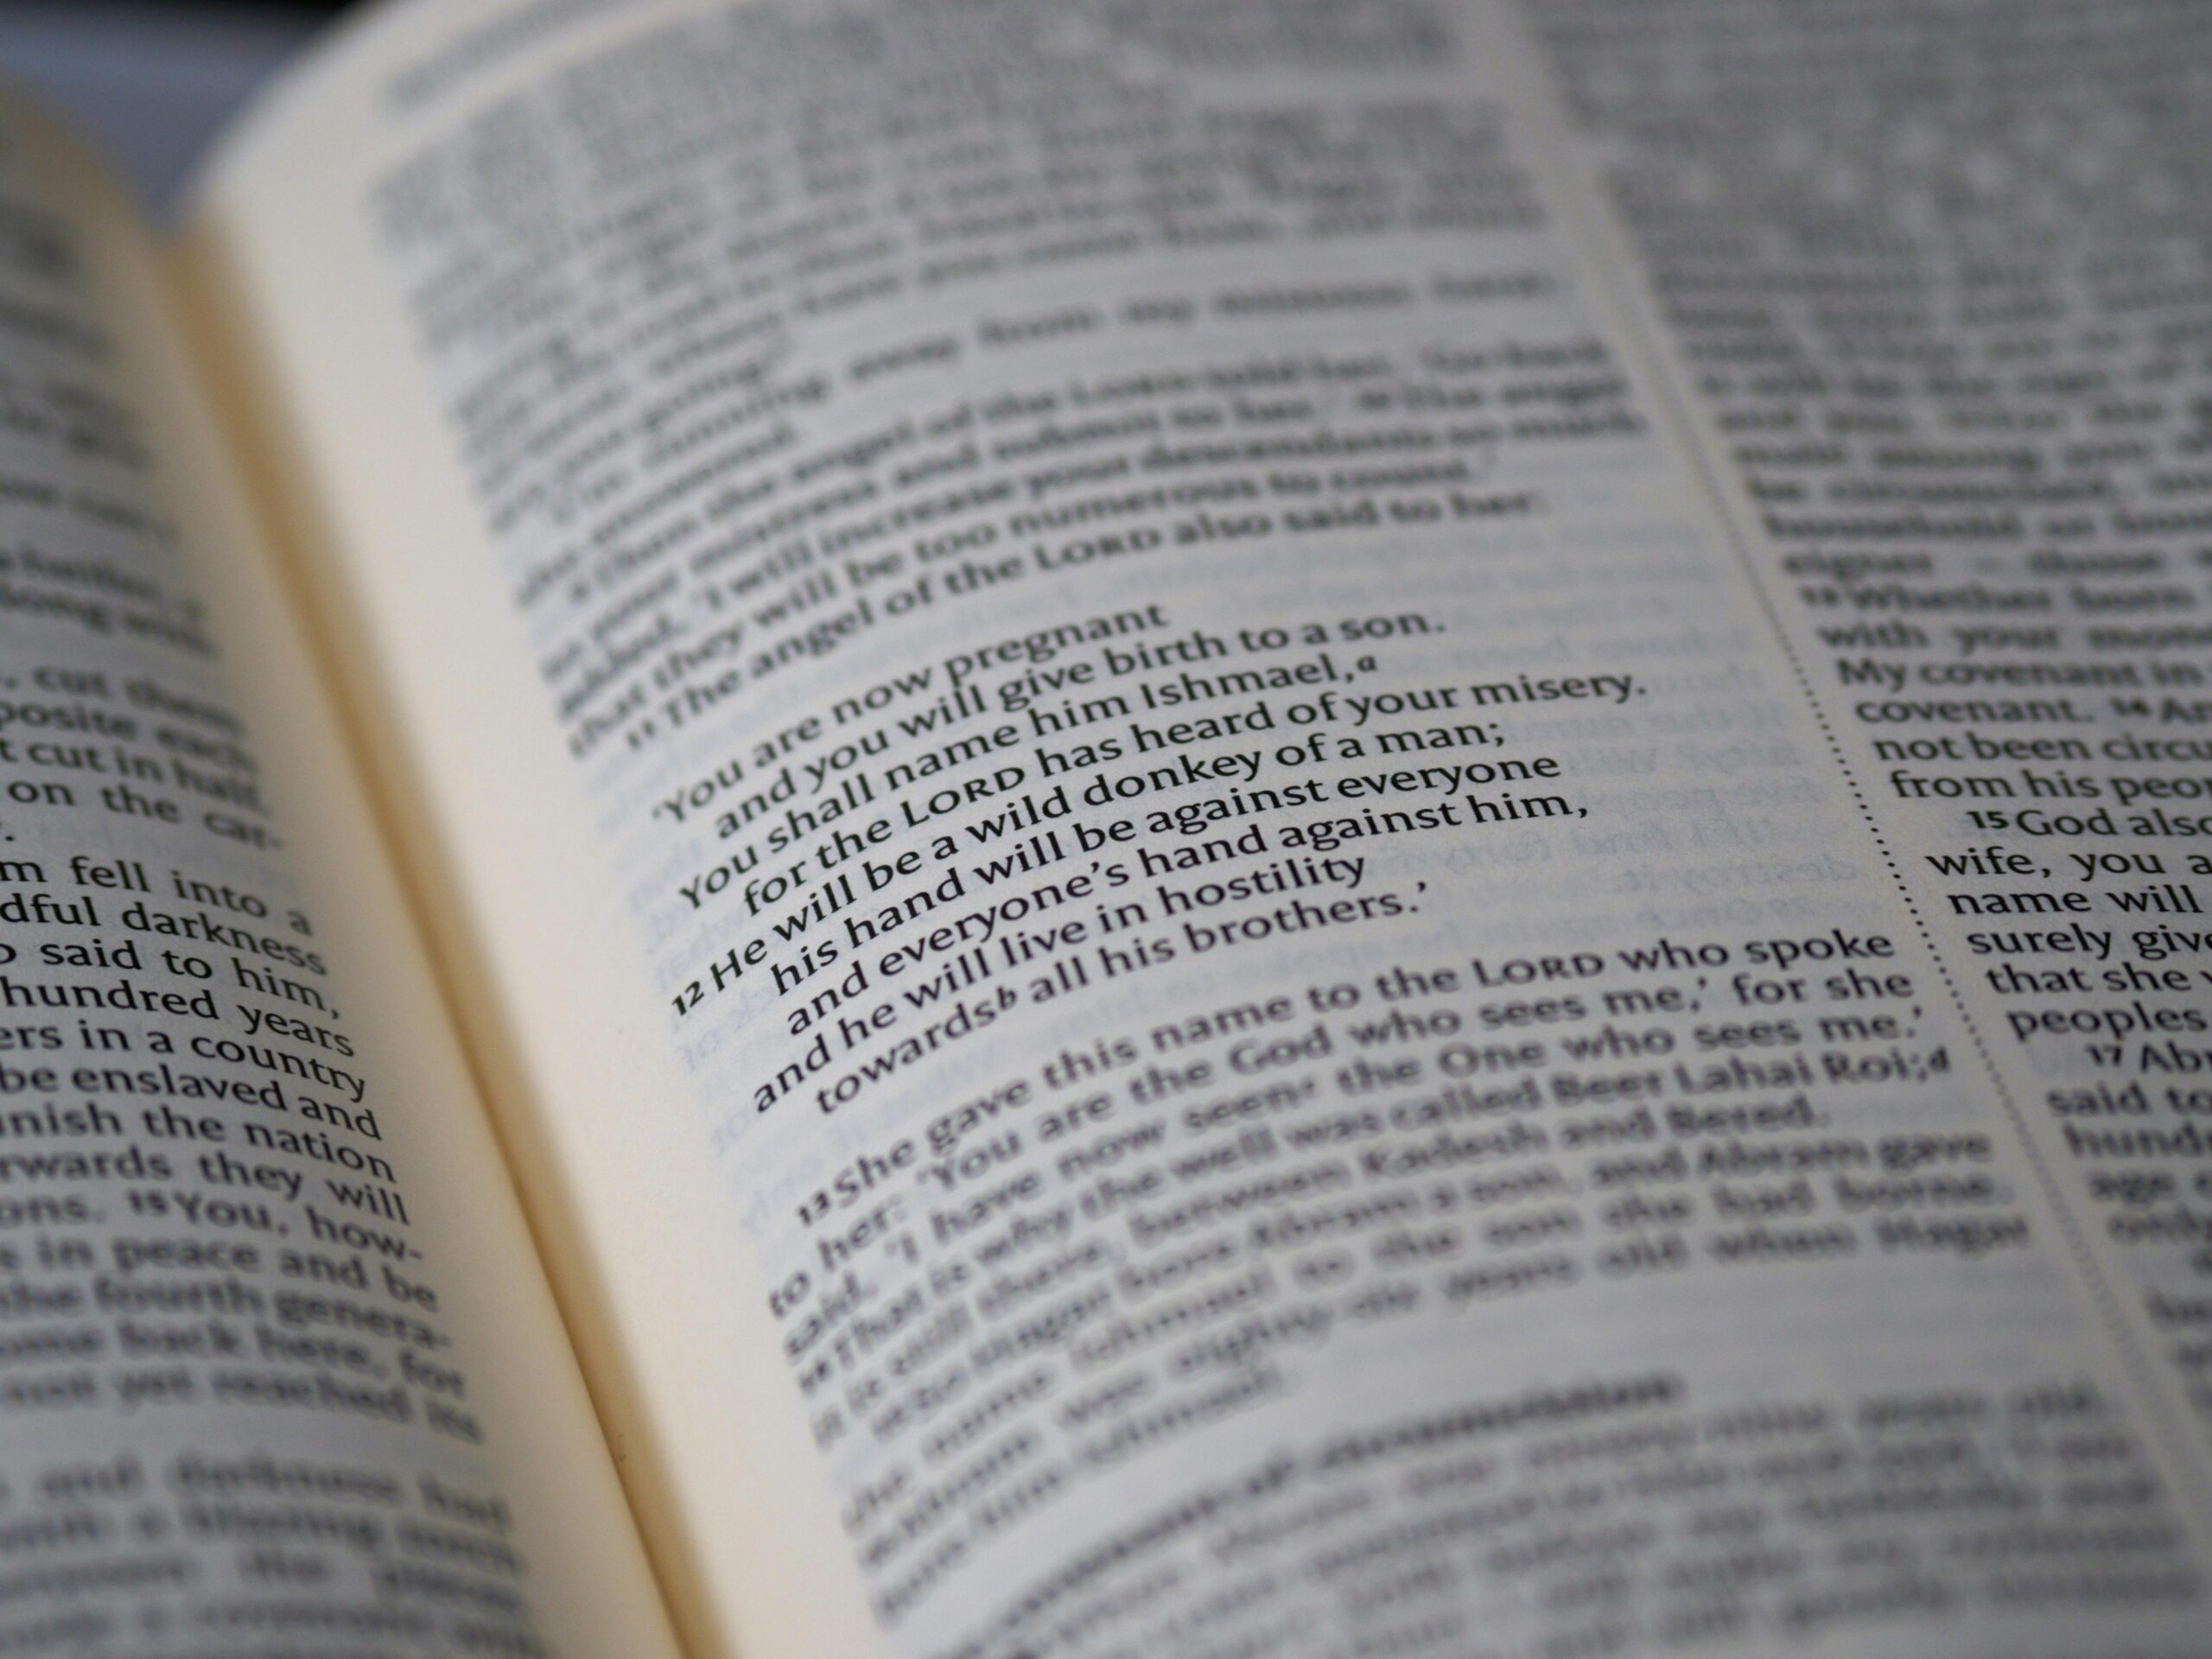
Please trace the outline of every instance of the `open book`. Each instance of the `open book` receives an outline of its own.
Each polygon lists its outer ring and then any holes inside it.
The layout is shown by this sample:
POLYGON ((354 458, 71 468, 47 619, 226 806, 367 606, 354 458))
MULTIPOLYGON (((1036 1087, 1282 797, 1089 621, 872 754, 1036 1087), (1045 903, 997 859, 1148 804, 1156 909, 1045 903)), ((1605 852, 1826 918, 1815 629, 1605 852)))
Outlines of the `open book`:
POLYGON ((175 241, 157 240, 70 139, 11 105, 0 143, 0 1653, 54 1655, 1059 1656, 2166 1655, 2212 1652, 2212 39, 2201 10, 2143 0, 1946 7, 1880 0, 424 0, 351 29, 226 144, 175 241))

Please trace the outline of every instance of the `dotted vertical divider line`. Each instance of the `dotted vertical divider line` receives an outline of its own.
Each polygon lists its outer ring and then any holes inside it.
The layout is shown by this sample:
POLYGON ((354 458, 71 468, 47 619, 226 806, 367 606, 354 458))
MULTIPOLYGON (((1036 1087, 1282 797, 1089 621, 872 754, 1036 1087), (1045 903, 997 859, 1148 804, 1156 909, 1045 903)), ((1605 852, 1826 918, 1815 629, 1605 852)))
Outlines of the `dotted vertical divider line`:
MULTIPOLYGON (((1735 556, 1860 815, 2009 1123, 2121 1363, 2149 1400, 2181 1407, 2178 1424, 2200 1450, 2205 1444, 2197 1415, 2173 1395, 2171 1381, 2145 1348, 1972 1015, 1822 706, 1737 516, 1734 495, 1700 435, 1680 368, 1668 349, 1656 299, 1630 275, 1643 269, 1640 252, 1614 213, 1600 165, 1590 159, 1561 104, 1549 60, 1511 3, 1491 8, 1467 8, 1484 45, 1506 66, 1498 95, 1515 118, 1535 129, 1530 170, 1538 176, 1585 279, 1603 291, 1605 320, 1616 324, 1635 359, 1633 380, 1654 397, 1674 448, 1681 453, 1735 556)), ((2199 1504, 2202 1522, 2212 1530, 2212 1510, 2199 1504)))
MULTIPOLYGON (((1961 1023, 2010 1122, 2066 1243, 2126 1363, 2154 1398, 2166 1395, 2171 1382, 2142 1343, 2070 1205, 1943 957, 1821 701, 1733 512, 1733 496, 1712 462, 1666 354, 1637 340, 1675 442, 1687 454, 1842 779, 1961 1023)), ((1633 324, 1643 315, 1627 297, 1615 291, 1615 309, 1633 324)))
MULTIPOLYGON (((2097 1261, 2052 1169, 2029 1128, 2027 1119, 1975 1020, 1917 903, 1828 717, 1820 703, 1802 659, 1767 592, 1751 552, 1724 504, 1729 537, 1837 767, 1943 986, 1948 997, 2015 1132, 2063 1235, 2128 1364, 2155 1393, 2164 1391, 2164 1377, 2152 1357, 2145 1353, 2114 1289, 2097 1261)), ((1709 492, 1723 490, 1700 449, 1697 465, 1709 492)))

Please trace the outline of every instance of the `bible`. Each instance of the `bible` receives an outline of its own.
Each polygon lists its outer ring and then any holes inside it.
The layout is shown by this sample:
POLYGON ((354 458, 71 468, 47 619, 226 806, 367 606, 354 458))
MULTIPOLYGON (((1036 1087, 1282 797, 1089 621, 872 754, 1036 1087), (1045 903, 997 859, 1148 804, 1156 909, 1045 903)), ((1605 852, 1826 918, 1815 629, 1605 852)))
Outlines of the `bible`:
POLYGON ((353 22, 248 112, 158 232, 76 139, 18 100, 0 124, 0 1651, 77 1656, 2202 1656, 2212 1613, 2212 249, 2200 164, 2212 101, 2203 14, 2163 0, 420 0, 353 22))

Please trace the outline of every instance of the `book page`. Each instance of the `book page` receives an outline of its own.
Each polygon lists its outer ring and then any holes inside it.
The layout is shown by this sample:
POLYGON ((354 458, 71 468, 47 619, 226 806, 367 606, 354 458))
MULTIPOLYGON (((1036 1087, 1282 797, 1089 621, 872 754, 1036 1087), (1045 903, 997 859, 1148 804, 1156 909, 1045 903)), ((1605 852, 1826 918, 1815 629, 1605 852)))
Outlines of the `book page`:
POLYGON ((2209 132, 2204 20, 2157 4, 2009 7, 2003 22, 1891 5, 1764 10, 1574 3, 1531 7, 1584 151, 1664 301, 1642 321, 1673 346, 1670 378, 1823 717, 2021 1118, 2129 1307, 2135 1338, 2212 1440, 2212 932, 2203 918, 2212 829, 2208 646, 2212 260, 2194 158, 2209 132))
POLYGON ((120 196, 73 145, 13 101, 0 108, 0 1649, 36 1655, 671 1655, 658 1594, 480 1101, 296 635, 178 358, 151 249, 120 196))
POLYGON ((960 1655, 1125 1652, 2188 1654, 2202 1645, 2204 1455, 1968 1000, 1891 868, 1913 846, 1862 802, 1685 435, 1663 359, 1593 254, 1597 207, 1515 81, 1531 60, 1502 16, 1427 3, 1025 4, 455 5, 391 13, 247 132, 208 185, 194 254, 295 465, 310 583, 379 748, 514 1128, 552 1215, 662 1560, 703 1632, 748 1650, 960 1655))

